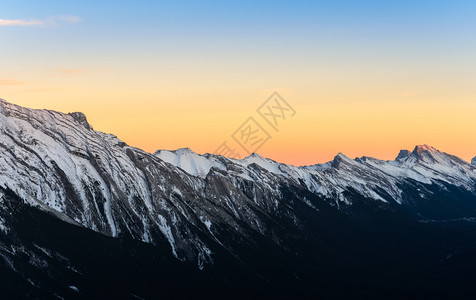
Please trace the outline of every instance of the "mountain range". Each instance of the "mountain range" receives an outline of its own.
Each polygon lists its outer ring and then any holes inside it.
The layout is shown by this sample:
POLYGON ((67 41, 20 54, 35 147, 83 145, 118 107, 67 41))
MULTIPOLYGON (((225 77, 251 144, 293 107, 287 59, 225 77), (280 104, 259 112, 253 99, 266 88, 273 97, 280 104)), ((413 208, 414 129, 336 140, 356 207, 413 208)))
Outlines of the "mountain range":
POLYGON ((352 159, 340 153, 330 162, 300 167, 279 163, 255 153, 241 160, 210 154, 200 155, 187 148, 172 151, 160 150, 152 154, 128 145, 113 135, 95 131, 82 113, 64 113, 20 107, 0 99, 0 271, 3 279, 2 290, 12 298, 157 298, 161 297, 294 298, 470 298, 475 289, 476 263, 476 156, 470 163, 427 145, 420 145, 411 150, 401 150, 395 160, 386 161, 364 156, 352 159))

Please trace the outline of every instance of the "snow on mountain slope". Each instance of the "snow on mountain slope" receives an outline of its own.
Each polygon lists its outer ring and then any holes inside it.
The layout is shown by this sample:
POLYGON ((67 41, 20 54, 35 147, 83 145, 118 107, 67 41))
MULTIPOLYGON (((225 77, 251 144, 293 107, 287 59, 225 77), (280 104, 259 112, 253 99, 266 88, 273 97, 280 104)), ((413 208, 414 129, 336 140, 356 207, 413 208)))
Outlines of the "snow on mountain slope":
POLYGON ((253 153, 247 157, 242 160, 237 161, 237 163, 247 167, 248 166, 252 164, 256 164, 267 171, 276 174, 285 174, 281 171, 280 166, 281 164, 278 163, 269 159, 264 158, 258 154, 257 153, 253 153))
POLYGON ((439 180, 458 185, 466 185, 467 189, 473 186, 475 175, 475 168, 462 159, 439 151, 432 147, 425 145, 421 146, 416 146, 411 155, 401 162, 400 167, 408 169, 422 175, 426 178, 430 178, 434 180, 439 180))
MULTIPOLYGON (((412 151, 402 149, 394 161, 385 161, 367 157, 356 158, 354 161, 340 152, 334 160, 327 163, 309 166, 297 167, 279 163, 261 156, 255 153, 241 160, 227 159, 228 163, 218 162, 215 156, 207 155, 201 156, 188 149, 187 155, 193 157, 193 161, 200 161, 201 165, 206 167, 200 176, 205 176, 213 166, 230 171, 238 165, 242 167, 239 176, 253 180, 259 180, 253 173, 251 165, 255 164, 266 171, 278 177, 282 176, 296 182, 303 181, 309 190, 321 196, 331 198, 338 206, 340 201, 349 204, 349 200, 344 196, 344 192, 350 189, 356 190, 367 197, 386 202, 386 195, 400 204, 402 200, 402 192, 398 185, 409 179, 425 184, 435 184, 440 186, 442 182, 464 187, 473 193, 476 189, 476 169, 466 162, 454 156, 442 152, 428 145, 417 145, 412 151)), ((158 151, 156 155, 193 175, 198 175, 194 168, 189 167, 174 156, 172 159, 165 157, 164 151, 158 151)), ((180 149, 173 153, 184 151, 180 149)))
MULTIPOLYGON (((211 252, 208 245, 213 240, 219 243, 231 234, 220 233, 214 224, 222 223, 238 236, 251 229, 263 234, 273 231, 264 225, 263 217, 270 219, 267 211, 290 218, 294 217, 291 210, 275 200, 281 197, 271 179, 259 186, 249 186, 242 177, 224 176, 219 160, 229 163, 226 159, 218 157, 207 158, 195 155, 187 150, 178 151, 175 162, 194 174, 203 176, 193 176, 151 154, 127 145, 112 135, 94 131, 80 113, 66 114, 44 110, 34 110, 20 107, 0 99, 0 187, 10 189, 30 204, 52 212, 69 221, 108 235, 116 236, 125 235, 150 243, 166 239, 176 257, 196 262, 201 268, 211 262, 211 252), (215 171, 209 172, 212 165, 215 171)), ((229 173, 241 172, 241 165, 229 173)), ((259 174, 255 171, 254 178, 259 178, 259 174)))
POLYGON ((411 184, 425 192, 428 186, 445 188, 445 184, 455 185, 475 195, 476 167, 464 161, 425 145, 416 147, 413 151, 401 151, 395 161, 384 161, 367 157, 352 159, 340 153, 329 163, 299 167, 279 163, 254 154, 240 161, 210 154, 200 155, 186 148, 173 151, 159 150, 153 155, 127 145, 113 135, 94 131, 82 113, 67 114, 45 110, 28 109, 0 100, 0 186, 11 190, 29 203, 51 212, 65 220, 111 236, 129 236, 145 242, 154 243, 165 240, 169 243, 171 252, 179 259, 196 262, 201 269, 212 262, 213 247, 220 245, 231 253, 245 244, 256 245, 258 236, 279 245, 281 239, 274 233, 277 221, 300 228, 301 224, 295 207, 303 203, 315 213, 319 210, 310 198, 323 199, 334 207, 350 207, 353 202, 352 192, 385 205, 391 202, 403 203, 409 196, 402 186, 411 184))
POLYGON ((161 168, 167 168, 161 161, 142 151, 129 147, 114 136, 94 131, 79 113, 65 114, 44 110, 31 110, 14 105, 2 100, 0 104, 0 121, 1 125, 0 146, 2 150, 0 157, 0 186, 9 188, 31 204, 63 214, 73 222, 109 235, 129 234, 137 239, 152 242, 161 236, 160 231, 170 242, 171 248, 175 250, 176 238, 187 239, 193 244, 195 238, 197 251, 204 257, 208 250, 198 239, 169 228, 181 222, 176 212, 171 211, 166 202, 177 188, 173 185, 171 177, 175 176, 180 178, 181 174, 174 169, 160 172, 161 168), (138 166, 146 157, 153 160, 153 166, 147 166, 142 169, 138 166), (152 178, 163 183, 151 187, 152 176, 146 172, 152 172, 158 175, 152 178), (166 178, 160 174, 173 173, 166 178))
MULTIPOLYGON (((463 187, 471 191, 475 191, 476 169, 466 162, 454 156, 439 151, 429 145, 417 145, 413 151, 402 150, 394 161, 385 161, 367 157, 351 159, 340 152, 334 160, 327 163, 310 166, 297 167, 279 163, 262 157, 258 154, 253 154, 242 160, 226 159, 226 163, 218 161, 216 156, 208 155, 201 156, 188 149, 186 154, 192 157, 194 161, 200 161, 202 166, 206 166, 200 176, 205 176, 213 165, 220 169, 229 171, 241 167, 239 176, 259 181, 252 167, 253 163, 267 172, 271 173, 275 176, 291 180, 297 183, 303 181, 309 190, 321 196, 331 198, 336 201, 348 202, 343 193, 350 188, 356 190, 367 197, 386 202, 385 197, 376 191, 383 191, 399 204, 402 200, 399 184, 409 179, 425 184, 440 184, 444 182, 463 187)), ((158 151, 156 155, 193 175, 197 175, 196 168, 189 167, 174 156, 170 159, 164 155, 164 151, 158 151)), ((175 152, 182 152, 181 148, 175 152)))
POLYGON ((180 168, 192 175, 201 177, 205 177, 213 166, 219 169, 224 169, 223 164, 216 160, 209 159, 203 156, 197 154, 188 148, 182 148, 174 151, 158 150, 153 154, 158 157, 162 160, 180 168))
MULTIPOLYGON (((215 156, 210 154, 200 155, 187 148, 181 148, 173 151, 165 150, 159 150, 154 153, 154 155, 162 160, 182 169, 191 175, 198 176, 204 178, 209 172, 212 167, 223 170, 226 170, 226 164, 221 161, 215 156)), ((271 173, 284 175, 279 166, 283 165, 269 159, 263 158, 258 153, 254 153, 241 160, 229 159, 227 163, 231 163, 247 168, 250 164, 255 164, 271 173)))

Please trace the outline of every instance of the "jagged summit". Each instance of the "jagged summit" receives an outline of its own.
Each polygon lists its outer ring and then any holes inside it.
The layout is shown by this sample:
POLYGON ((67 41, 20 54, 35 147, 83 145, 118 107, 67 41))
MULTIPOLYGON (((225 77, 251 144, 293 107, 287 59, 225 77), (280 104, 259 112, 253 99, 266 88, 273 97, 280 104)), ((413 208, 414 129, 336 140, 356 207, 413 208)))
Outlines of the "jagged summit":
POLYGON ((475 157, 471 160, 471 164, 475 166, 476 166, 476 157, 475 157))
POLYGON ((75 121, 87 128, 91 130, 93 129, 91 125, 88 123, 87 118, 85 114, 81 112, 73 112, 68 114, 68 115, 72 116, 75 121))
POLYGON ((395 160, 398 161, 402 160, 406 158, 411 155, 412 152, 408 150, 400 150, 399 154, 398 155, 395 160))
POLYGON ((185 148, 178 148, 178 149, 173 151, 173 152, 180 153, 195 153, 195 154, 197 153, 188 147, 183 147, 185 148))
POLYGON ((244 158, 245 159, 251 158, 255 158, 266 159, 263 157, 259 154, 255 152, 253 152, 253 153, 244 158))
POLYGON ((257 153, 253 153, 242 159, 241 160, 241 161, 246 162, 251 162, 262 161, 269 162, 275 164, 279 164, 281 163, 277 162, 270 158, 264 157, 257 153))
POLYGON ((422 144, 424 145, 418 145, 414 147, 413 153, 418 154, 422 153, 423 152, 439 152, 438 150, 433 147, 426 144, 422 144))
POLYGON ((156 150, 153 154, 155 155, 160 153, 164 151, 174 153, 189 153, 189 154, 193 153, 197 154, 194 151, 187 147, 182 147, 184 148, 180 148, 173 150, 160 149, 156 150))
POLYGON ((344 162, 352 162, 353 160, 344 154, 340 152, 334 157, 335 158, 331 161, 331 165, 336 168, 337 168, 344 162))
POLYGON ((206 176, 212 167, 223 168, 222 164, 210 157, 203 155, 199 155, 189 148, 178 148, 180 149, 169 151, 171 150, 159 150, 154 153, 154 155, 162 160, 175 166, 180 168, 191 175, 203 177, 206 176))
POLYGON ((28 108, 9 102, 4 99, 0 98, 0 113, 8 117, 8 116, 27 121, 35 127, 45 127, 52 128, 56 127, 57 120, 61 120, 70 123, 71 127, 75 127, 78 123, 89 130, 93 130, 93 127, 88 123, 86 115, 81 112, 64 113, 56 111, 44 109, 34 109, 28 108))
POLYGON ((416 159, 418 161, 422 163, 431 164, 436 164, 445 165, 448 167, 452 168, 458 165, 464 164, 468 164, 468 162, 456 156, 440 151, 432 146, 424 145, 417 145, 410 156, 410 158, 416 159))
POLYGON ((338 158, 336 159, 344 159, 351 160, 351 158, 341 152, 339 152, 334 158, 334 159, 338 158))

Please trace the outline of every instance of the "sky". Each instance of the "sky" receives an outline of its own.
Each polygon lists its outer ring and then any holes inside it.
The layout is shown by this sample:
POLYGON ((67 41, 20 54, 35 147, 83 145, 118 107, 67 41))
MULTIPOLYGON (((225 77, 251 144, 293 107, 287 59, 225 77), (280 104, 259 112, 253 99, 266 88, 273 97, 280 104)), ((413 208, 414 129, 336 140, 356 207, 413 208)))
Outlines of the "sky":
POLYGON ((476 1, 344 1, 80 1, 0 1, 0 98, 23 106, 68 112, 83 111, 94 129, 116 135, 130 145, 149 151, 187 147, 199 153, 216 153, 224 141, 242 157, 253 151, 277 161, 298 165, 306 165, 330 161, 339 151, 352 158, 365 155, 383 159, 394 159, 401 149, 412 149, 415 145, 426 144, 468 160, 476 155, 476 1), (273 112, 282 113, 277 127, 266 121, 273 116, 259 114, 257 108, 270 106, 269 98, 276 91, 289 109, 273 112), (267 137, 255 145, 244 144, 243 133, 250 117, 267 137))

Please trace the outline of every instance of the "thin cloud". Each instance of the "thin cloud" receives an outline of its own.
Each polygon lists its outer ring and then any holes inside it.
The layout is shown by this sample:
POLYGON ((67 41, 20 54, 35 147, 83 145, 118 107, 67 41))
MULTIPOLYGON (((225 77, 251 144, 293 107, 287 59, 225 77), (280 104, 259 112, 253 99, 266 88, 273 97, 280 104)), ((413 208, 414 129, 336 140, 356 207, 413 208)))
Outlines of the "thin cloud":
POLYGON ((37 26, 44 25, 44 22, 42 21, 31 20, 27 21, 28 20, 12 19, 0 19, 0 26, 37 26))
POLYGON ((32 19, 28 20, 20 19, 0 19, 0 26, 11 26, 9 27, 18 26, 22 26, 24 27, 29 26, 44 27, 48 27, 57 26, 65 24, 72 24, 81 22, 83 20, 77 16, 67 16, 61 16, 51 17, 46 19, 40 20, 36 20, 32 19))

